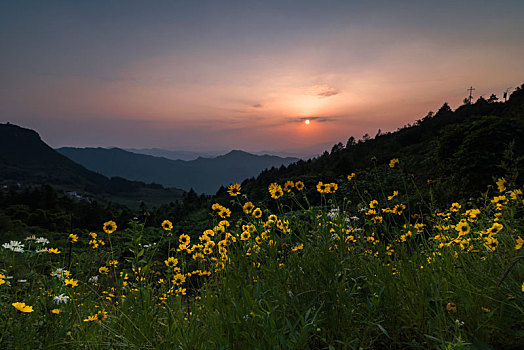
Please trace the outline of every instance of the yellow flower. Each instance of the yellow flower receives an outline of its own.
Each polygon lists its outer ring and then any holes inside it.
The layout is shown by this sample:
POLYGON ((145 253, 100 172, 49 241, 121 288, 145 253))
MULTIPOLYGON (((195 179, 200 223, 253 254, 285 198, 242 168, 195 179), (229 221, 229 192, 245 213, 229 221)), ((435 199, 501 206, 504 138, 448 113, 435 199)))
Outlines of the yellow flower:
POLYGON ((168 220, 164 220, 161 225, 164 230, 169 231, 173 229, 173 227, 172 222, 168 220))
POLYGON ((260 208, 256 208, 253 212, 252 215, 256 218, 258 219, 259 218, 262 216, 262 210, 260 208))
POLYGON ((394 158, 390 160, 389 166, 390 168, 394 168, 398 163, 399 165, 399 160, 398 158, 394 158))
POLYGON ((83 320, 85 322, 90 322, 97 321, 100 325, 103 320, 107 319, 107 312, 104 310, 97 312, 97 314, 92 315, 83 320))
POLYGON ((74 288, 74 287, 78 286, 78 281, 73 279, 65 279, 65 281, 64 281, 66 286, 68 285, 74 288))
POLYGON ((503 225, 496 222, 487 230, 487 232, 490 236, 493 235, 494 235, 501 231, 503 227, 503 225))
POLYGON ((317 191, 320 193, 328 193, 326 192, 327 188, 328 185, 323 183, 324 182, 319 182, 316 187, 317 187, 317 191))
POLYGON ((283 192, 282 188, 279 184, 275 183, 271 183, 268 188, 270 194, 272 198, 277 199, 283 196, 283 192))
POLYGON ((369 203, 369 207, 372 208, 372 209, 377 207, 378 206, 378 202, 377 200, 373 200, 369 203))
POLYGON ((92 239, 96 239, 97 238, 97 234, 93 232, 90 232, 89 235, 92 239))
POLYGON ((304 188, 304 183, 302 181, 299 181, 295 182, 295 187, 298 191, 302 191, 304 188))
POLYGON ((522 292, 524 292, 524 283, 523 281, 521 288, 522 292))
POLYGON ((350 181, 357 175, 354 173, 352 173, 347 176, 348 181, 350 181))
POLYGON ((56 254, 60 254, 61 253, 59 249, 57 248, 49 248, 48 251, 50 253, 56 254))
POLYGON ((76 243, 78 240, 78 236, 75 234, 70 234, 68 237, 68 241, 72 243, 76 243))
POLYGON ((492 236, 490 236, 485 239, 484 247, 485 246, 488 250, 492 251, 496 250, 497 247, 499 242, 498 241, 497 239, 492 236))
POLYGON ((178 273, 173 277, 172 283, 176 285, 179 285, 185 282, 186 278, 185 275, 178 273))
POLYGON ((293 181, 289 180, 284 183, 284 185, 283 190, 287 192, 291 192, 292 189, 295 185, 293 181))
POLYGON ((89 244, 91 247, 91 248, 96 249, 99 245, 97 241, 95 240, 91 240, 90 239, 89 244))
POLYGON ((450 209, 450 211, 455 212, 459 211, 461 207, 462 206, 458 203, 453 203, 450 209))
POLYGON ((469 233, 470 232, 470 228, 469 224, 465 221, 461 221, 460 223, 456 225, 455 230, 459 232, 459 236, 465 235, 469 233))
POLYGON ((304 246, 302 243, 292 248, 291 250, 294 251, 302 250, 304 246))
POLYGON ((236 196, 240 194, 241 186, 238 184, 233 184, 228 187, 227 192, 228 192, 230 196, 236 196))
POLYGON ((109 222, 105 222, 103 226, 103 230, 108 234, 110 234, 116 231, 117 227, 116 223, 113 221, 107 221, 109 222))
POLYGON ((54 309, 50 311, 52 312, 50 313, 57 314, 58 314, 62 311, 59 309, 54 309))
POLYGON ((164 262, 166 266, 171 268, 175 267, 178 263, 178 259, 177 259, 173 257, 169 257, 168 259, 164 261, 164 262))
POLYGON ((457 305, 455 303, 451 303, 451 302, 446 305, 446 309, 449 311, 451 311, 455 313, 457 312, 457 305))
POLYGON ((99 268, 99 273, 103 274, 107 274, 109 271, 109 269, 105 266, 103 266, 99 268))
POLYGON ((253 210, 255 206, 254 205, 252 202, 246 202, 243 206, 243 210, 246 214, 250 214, 253 210))
POLYGON ((183 234, 179 236, 179 240, 180 244, 188 246, 190 242, 190 237, 186 234, 183 234))
POLYGON ((399 192, 398 191, 394 191, 392 195, 390 196, 388 196, 388 200, 391 200, 397 196, 399 192))
POLYGON ((517 243, 515 247, 516 250, 520 250, 523 247, 524 243, 524 239, 523 239, 519 236, 516 241, 517 241, 517 243))
POLYGON ((496 182, 497 187, 499 192, 504 192, 506 189, 506 185, 505 187, 506 181, 504 178, 499 178, 496 182))
POLYGON ((24 313, 29 313, 34 311, 32 306, 29 306, 22 302, 14 302, 16 303, 12 303, 12 306, 16 308, 18 310, 24 313))
POLYGON ((239 239, 243 240, 247 240, 249 239, 251 235, 250 232, 246 231, 245 231, 241 234, 241 238, 239 239))

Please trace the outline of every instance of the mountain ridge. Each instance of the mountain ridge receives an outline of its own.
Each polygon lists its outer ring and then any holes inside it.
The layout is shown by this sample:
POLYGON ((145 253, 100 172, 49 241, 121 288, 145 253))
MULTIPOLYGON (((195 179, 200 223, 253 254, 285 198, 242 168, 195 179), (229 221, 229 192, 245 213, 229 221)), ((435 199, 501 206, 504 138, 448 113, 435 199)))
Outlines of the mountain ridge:
POLYGON ((181 188, 185 190, 192 189, 200 193, 213 194, 222 186, 235 182, 239 182, 258 175, 261 171, 275 167, 287 166, 299 160, 298 158, 288 157, 284 158, 271 155, 256 155, 240 150, 232 150, 226 154, 211 158, 203 157, 188 161, 184 160, 174 160, 166 158, 130 152, 120 148, 112 148, 108 149, 100 147, 95 148, 91 147, 83 148, 63 147, 56 150, 60 153, 87 168, 109 176, 119 176, 135 180, 158 183, 165 186, 181 188))

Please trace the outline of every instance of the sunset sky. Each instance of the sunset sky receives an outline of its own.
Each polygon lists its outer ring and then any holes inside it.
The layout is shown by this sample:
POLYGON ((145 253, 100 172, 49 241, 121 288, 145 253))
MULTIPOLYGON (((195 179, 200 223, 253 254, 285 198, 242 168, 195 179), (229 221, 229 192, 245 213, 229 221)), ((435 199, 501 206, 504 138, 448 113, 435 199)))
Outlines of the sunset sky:
POLYGON ((18 1, 0 1, 0 120, 34 129, 53 147, 78 146, 160 147, 185 150, 240 149, 249 151, 322 150, 324 146, 368 133, 373 137, 378 130, 392 131, 437 109, 446 101, 455 109, 469 93, 465 90, 472 85, 474 99, 495 93, 501 98, 504 90, 524 84, 524 1, 282 1, 109 1, 18 1))

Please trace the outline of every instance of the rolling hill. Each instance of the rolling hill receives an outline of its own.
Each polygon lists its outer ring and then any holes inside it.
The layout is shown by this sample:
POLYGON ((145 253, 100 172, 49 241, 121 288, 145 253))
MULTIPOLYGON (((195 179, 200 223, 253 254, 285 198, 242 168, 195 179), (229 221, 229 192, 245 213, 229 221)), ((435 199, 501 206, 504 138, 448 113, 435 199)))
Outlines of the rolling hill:
POLYGON ((109 178, 105 176, 89 170, 57 152, 45 143, 35 131, 7 123, 8 124, 0 124, 0 184, 7 186, 43 185, 47 184, 61 190, 81 192, 98 199, 125 204, 135 208, 142 200, 150 204, 159 204, 179 200, 183 195, 183 191, 176 189, 165 189, 160 185, 128 180, 120 177, 109 178))
POLYGON ((78 148, 64 147, 56 151, 91 170, 110 176, 119 176, 135 180, 158 183, 165 186, 181 188, 185 190, 194 189, 198 193, 214 194, 220 187, 232 183, 239 182, 257 175, 264 170, 288 165, 300 159, 290 157, 284 158, 276 156, 264 155, 260 156, 237 150, 232 151, 224 155, 213 158, 206 158, 200 157, 192 161, 174 160, 129 152, 118 148, 107 149, 103 148, 78 148))

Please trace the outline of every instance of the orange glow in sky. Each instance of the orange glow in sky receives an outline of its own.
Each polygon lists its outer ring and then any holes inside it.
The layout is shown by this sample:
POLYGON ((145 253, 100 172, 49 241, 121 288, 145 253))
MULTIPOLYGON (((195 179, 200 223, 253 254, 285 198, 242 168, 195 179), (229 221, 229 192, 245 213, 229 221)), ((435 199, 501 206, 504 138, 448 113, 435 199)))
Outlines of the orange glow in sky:
POLYGON ((308 125, 310 124, 310 120, 308 118, 306 121, 305 119, 305 124, 308 125))

